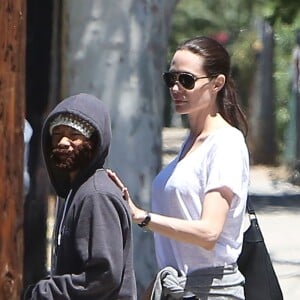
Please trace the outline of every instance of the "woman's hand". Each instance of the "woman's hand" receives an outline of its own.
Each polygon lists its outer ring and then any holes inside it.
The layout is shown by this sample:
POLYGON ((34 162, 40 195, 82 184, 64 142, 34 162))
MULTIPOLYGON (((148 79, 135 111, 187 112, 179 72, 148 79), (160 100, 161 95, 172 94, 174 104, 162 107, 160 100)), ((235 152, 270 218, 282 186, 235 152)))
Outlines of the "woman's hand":
POLYGON ((123 183, 120 179, 116 174, 116 173, 109 169, 106 169, 107 173, 109 176, 121 190, 123 194, 123 199, 128 203, 130 210, 132 219, 134 223, 139 223, 144 220, 145 216, 146 216, 147 212, 137 207, 134 203, 130 196, 128 189, 123 183))

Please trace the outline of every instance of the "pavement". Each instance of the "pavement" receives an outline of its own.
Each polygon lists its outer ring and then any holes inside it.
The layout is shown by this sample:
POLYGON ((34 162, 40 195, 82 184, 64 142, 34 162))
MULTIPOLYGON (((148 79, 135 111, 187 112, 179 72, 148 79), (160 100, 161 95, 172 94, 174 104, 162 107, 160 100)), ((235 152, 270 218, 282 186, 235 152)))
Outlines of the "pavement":
MULTIPOLYGON (((295 300, 300 299, 300 240, 299 236, 300 222, 300 186, 295 186, 288 182, 287 170, 283 167, 257 166, 250 166, 250 183, 249 194, 256 212, 258 220, 260 226, 277 275, 283 292, 284 300, 295 300)), ((174 156, 177 152, 188 130, 181 128, 164 128, 163 133, 163 165, 167 164, 174 156)))

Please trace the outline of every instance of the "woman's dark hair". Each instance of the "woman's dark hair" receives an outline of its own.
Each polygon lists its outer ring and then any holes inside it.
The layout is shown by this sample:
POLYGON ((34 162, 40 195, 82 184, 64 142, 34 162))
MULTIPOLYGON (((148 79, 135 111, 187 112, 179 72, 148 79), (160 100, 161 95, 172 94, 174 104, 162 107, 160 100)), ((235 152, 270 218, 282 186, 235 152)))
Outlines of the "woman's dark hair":
POLYGON ((188 40, 179 45, 176 50, 187 50, 204 58, 203 68, 209 78, 213 78, 221 74, 225 75, 226 80, 222 89, 218 92, 217 99, 218 106, 220 113, 227 122, 228 122, 233 126, 241 130, 246 137, 248 128, 246 117, 238 103, 236 89, 233 80, 230 75, 231 68, 230 63, 230 57, 227 51, 220 43, 213 39, 205 36, 200 36, 188 40))

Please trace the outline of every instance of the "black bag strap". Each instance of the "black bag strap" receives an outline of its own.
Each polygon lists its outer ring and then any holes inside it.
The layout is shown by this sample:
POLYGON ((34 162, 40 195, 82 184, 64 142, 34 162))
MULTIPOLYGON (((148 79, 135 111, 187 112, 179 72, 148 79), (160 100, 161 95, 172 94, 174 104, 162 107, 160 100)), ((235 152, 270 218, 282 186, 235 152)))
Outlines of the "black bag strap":
POLYGON ((254 243, 261 242, 265 241, 264 240, 258 221, 253 205, 250 199, 250 197, 249 195, 247 196, 246 209, 250 221, 250 225, 246 233, 247 236, 244 236, 244 241, 254 243), (248 231, 248 235, 247 233, 248 231))
POLYGON ((250 199, 250 198, 249 194, 247 197, 246 208, 248 214, 250 215, 254 215, 256 216, 254 208, 250 199))

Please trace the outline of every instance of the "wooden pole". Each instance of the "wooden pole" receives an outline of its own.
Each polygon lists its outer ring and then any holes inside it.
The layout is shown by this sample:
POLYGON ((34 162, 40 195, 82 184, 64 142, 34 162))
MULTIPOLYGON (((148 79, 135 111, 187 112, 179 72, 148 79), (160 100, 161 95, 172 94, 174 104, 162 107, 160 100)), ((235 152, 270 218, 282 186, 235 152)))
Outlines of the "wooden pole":
POLYGON ((25 60, 25 12, 26 4, 25 0, 2 0, 0 7, 0 134, 1 138, 0 147, 0 218, 1 222, 0 231, 0 300, 10 299, 15 300, 20 298, 22 287, 23 243, 23 142, 25 82, 24 78, 25 60))

